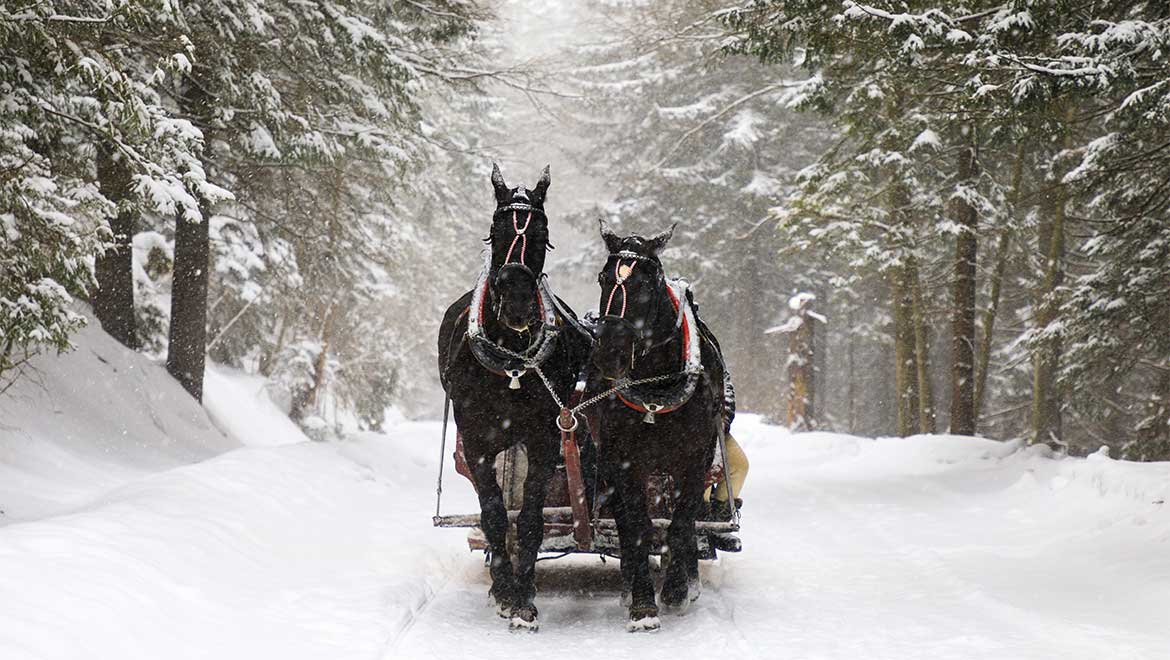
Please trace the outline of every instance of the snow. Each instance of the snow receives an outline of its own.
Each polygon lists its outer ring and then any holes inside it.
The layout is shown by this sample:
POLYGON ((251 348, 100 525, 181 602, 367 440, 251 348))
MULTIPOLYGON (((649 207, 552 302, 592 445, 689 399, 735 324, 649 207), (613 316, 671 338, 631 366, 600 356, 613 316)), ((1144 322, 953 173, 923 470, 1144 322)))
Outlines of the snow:
POLYGON ((800 292, 790 297, 788 303, 789 310, 797 311, 816 300, 816 295, 809 292, 800 292))
POLYGON ((288 417, 286 412, 273 403, 268 394, 265 377, 251 375, 221 365, 209 364, 205 373, 205 405, 207 413, 217 426, 242 443, 254 446, 272 446, 307 441, 305 435, 288 417))
POLYGON ((92 317, 88 326, 72 337, 78 349, 60 356, 43 355, 33 360, 31 373, 0 398, 0 511, 0 524, 44 517, 78 508, 105 491, 155 472, 208 458, 239 445, 219 432, 199 407, 187 404, 190 398, 162 367, 128 351, 102 332, 92 317))
MULTIPOLYGON (((215 366, 207 375, 208 417, 154 364, 119 347, 91 328, 79 334, 77 353, 38 360, 39 383, 19 385, 18 397, 0 399, 0 505, 9 524, 0 528, 0 658, 218 658, 595 658, 693 657, 978 660, 1163 658, 1170 645, 1170 464, 1115 461, 1100 453, 1081 459, 1054 457, 1044 448, 946 435, 869 439, 830 433, 790 433, 749 414, 738 415, 733 431, 753 463, 744 494, 744 552, 702 565, 705 591, 684 616, 662 615, 660 633, 627 634, 617 563, 585 555, 541 562, 538 567, 540 633, 513 635, 487 604, 487 577, 481 555, 467 552, 463 531, 432 529, 439 422, 392 419, 386 433, 360 433, 333 442, 308 442, 282 419, 255 377, 215 366)), ((446 461, 443 513, 474 512, 476 497, 446 461)))
POLYGON ((937 133, 928 128, 922 131, 913 141, 909 149, 911 153, 924 149, 928 149, 934 151, 938 151, 941 147, 941 140, 937 133))

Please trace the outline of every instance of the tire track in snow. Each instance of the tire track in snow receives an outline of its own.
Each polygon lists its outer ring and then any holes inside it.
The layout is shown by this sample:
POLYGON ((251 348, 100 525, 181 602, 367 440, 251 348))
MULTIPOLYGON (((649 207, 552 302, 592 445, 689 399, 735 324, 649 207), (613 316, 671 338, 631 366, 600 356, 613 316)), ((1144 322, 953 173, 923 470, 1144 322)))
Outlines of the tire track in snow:
POLYGON ((380 657, 388 660, 400 657, 394 653, 400 644, 410 633, 419 620, 423 619, 438 597, 443 594, 457 577, 465 577, 468 573, 470 567, 465 564, 457 564, 453 563, 435 588, 428 587, 423 594, 421 602, 412 607, 406 620, 400 623, 384 644, 380 657))

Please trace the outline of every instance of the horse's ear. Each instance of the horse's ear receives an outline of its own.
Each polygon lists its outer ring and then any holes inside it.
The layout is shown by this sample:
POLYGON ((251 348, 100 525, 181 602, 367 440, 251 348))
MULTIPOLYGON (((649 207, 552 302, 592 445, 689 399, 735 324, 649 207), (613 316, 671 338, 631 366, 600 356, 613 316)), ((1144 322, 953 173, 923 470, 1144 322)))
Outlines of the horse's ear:
POLYGON ((656 256, 666 247, 674 232, 677 226, 677 222, 671 225, 670 229, 659 233, 647 239, 647 247, 651 253, 656 256))
POLYGON ((493 167, 491 175, 491 182, 492 182, 497 203, 502 204, 508 200, 510 191, 497 164, 493 162, 493 167))
POLYGON ((612 254, 621 251, 622 240, 619 236, 612 232, 603 218, 599 218, 600 233, 605 243, 608 252, 612 254))
POLYGON ((551 182, 550 171, 550 166, 546 165, 542 171, 539 179, 533 191, 533 203, 539 206, 542 205, 545 200, 548 188, 551 182))

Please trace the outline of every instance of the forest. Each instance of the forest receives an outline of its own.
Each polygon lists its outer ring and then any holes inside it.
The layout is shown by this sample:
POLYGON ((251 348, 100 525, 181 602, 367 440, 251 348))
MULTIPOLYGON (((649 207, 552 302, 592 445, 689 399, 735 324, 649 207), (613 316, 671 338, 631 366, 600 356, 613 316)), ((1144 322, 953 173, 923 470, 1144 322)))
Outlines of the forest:
POLYGON ((314 430, 350 419, 363 428, 380 428, 390 406, 435 417, 434 336, 443 308, 472 285, 490 215, 492 161, 531 185, 539 168, 531 143, 553 143, 550 216, 557 215, 549 267, 556 284, 581 290, 578 312, 588 308, 602 251, 596 219, 648 234, 678 222, 667 267, 693 282, 702 314, 721 338, 743 407, 780 421, 790 396, 788 340, 782 331, 794 294, 814 294, 812 387, 801 427, 872 436, 945 432, 1043 444, 1080 456, 1107 445, 1121 459, 1170 460, 1170 4, 1156 0, 761 0, 553 3, 544 8, 473 0, 332 1, 276 0, 5 0, 0 7, 0 393, 31 374, 37 354, 66 351, 87 317, 120 342, 159 361, 198 400, 208 360, 261 375, 295 422, 314 430))

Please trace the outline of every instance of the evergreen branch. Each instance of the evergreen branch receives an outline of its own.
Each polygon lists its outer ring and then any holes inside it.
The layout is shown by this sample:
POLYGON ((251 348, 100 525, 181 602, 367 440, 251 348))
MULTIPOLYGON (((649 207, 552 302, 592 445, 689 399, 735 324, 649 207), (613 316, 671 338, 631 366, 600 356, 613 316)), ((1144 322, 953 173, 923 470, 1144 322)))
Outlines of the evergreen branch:
POLYGON ((681 136, 667 152, 652 168, 657 170, 661 168, 687 140, 723 116, 742 105, 778 89, 796 87, 804 83, 797 83, 785 81, 769 85, 743 96, 729 104, 694 127, 681 136))
POLYGON ((438 77, 448 82, 465 81, 473 81, 483 79, 493 80, 513 89, 529 94, 576 100, 585 98, 581 95, 561 92, 548 88, 535 87, 529 84, 519 82, 507 74, 522 73, 514 69, 503 69, 490 71, 464 68, 459 67, 443 70, 431 67, 416 65, 418 69, 424 73, 438 77))
POLYGON ((139 153, 98 125, 76 116, 56 110, 45 101, 41 100, 40 109, 49 114, 74 123, 90 130, 105 139, 109 141, 137 165, 142 165, 143 159, 139 153))

